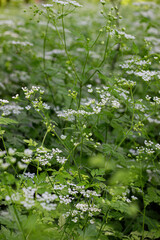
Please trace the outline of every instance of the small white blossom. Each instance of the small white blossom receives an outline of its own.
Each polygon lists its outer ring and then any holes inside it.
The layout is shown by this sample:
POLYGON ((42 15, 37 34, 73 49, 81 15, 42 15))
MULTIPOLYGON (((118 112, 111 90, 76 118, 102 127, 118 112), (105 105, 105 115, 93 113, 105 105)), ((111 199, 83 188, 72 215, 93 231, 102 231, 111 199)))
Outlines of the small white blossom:
POLYGON ((25 149, 24 151, 24 155, 29 156, 27 157, 31 156, 33 151, 29 149, 25 149))
POLYGON ((63 135, 61 135, 61 139, 64 140, 65 140, 67 136, 63 135))

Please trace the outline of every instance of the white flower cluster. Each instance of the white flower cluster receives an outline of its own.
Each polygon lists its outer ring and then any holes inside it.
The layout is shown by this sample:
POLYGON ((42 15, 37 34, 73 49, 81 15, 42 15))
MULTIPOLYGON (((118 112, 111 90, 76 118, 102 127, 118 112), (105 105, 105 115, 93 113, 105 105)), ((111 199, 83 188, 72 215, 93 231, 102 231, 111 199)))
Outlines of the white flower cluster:
MULTIPOLYGON (((109 106, 116 109, 120 108, 121 105, 118 99, 112 95, 111 96, 111 92, 107 89, 109 89, 109 87, 103 86, 102 89, 98 87, 96 87, 96 92, 98 93, 99 97, 100 100, 98 101, 95 99, 90 98, 82 99, 81 102, 81 108, 83 108, 76 111, 77 110, 70 109, 59 111, 56 110, 58 117, 63 118, 69 121, 74 121, 75 117, 84 117, 91 116, 97 114, 99 114, 105 106, 109 106)), ((123 90, 120 92, 122 93, 118 92, 118 94, 125 98, 125 93, 129 93, 127 91, 123 90)), ((87 85, 87 87, 90 93, 93 92, 92 85, 87 85)))
POLYGON ((60 201, 61 203, 68 204, 74 200, 76 196, 80 194, 82 199, 87 198, 95 197, 99 197, 101 195, 96 192, 97 191, 91 190, 85 190, 85 186, 79 186, 73 183, 67 182, 67 184, 65 185, 59 184, 55 184, 54 186, 54 190, 56 190, 56 193, 59 189, 60 191, 60 196, 59 194, 60 201), (67 191, 67 195, 63 196, 62 197, 61 192, 64 188, 66 193, 67 191), (70 196, 72 195, 73 197, 70 196))
POLYGON ((15 82, 21 81, 24 82, 28 81, 30 78, 30 77, 27 72, 23 71, 19 71, 18 70, 14 71, 14 72, 10 74, 10 79, 15 82))
POLYGON ((16 24, 12 21, 14 20, 0 20, 0 25, 5 25, 12 26, 16 24))
POLYGON ((138 72, 131 72, 137 76, 141 77, 144 81, 148 81, 152 80, 153 77, 158 77, 159 80, 160 78, 160 72, 158 71, 143 70, 142 70, 138 72))
POLYGON ((0 157, 3 157, 6 153, 6 151, 0 151, 0 157))
POLYGON ((9 101, 4 99, 0 99, 0 104, 2 105, 10 103, 9 102, 9 101))
POLYGON ((34 173, 26 172, 28 173, 24 173, 24 175, 25 177, 33 179, 35 177, 35 173, 34 173))
POLYGON ((60 156, 60 155, 62 152, 61 150, 57 148, 50 150, 47 149, 43 147, 39 147, 41 148, 37 148, 36 153, 37 151, 36 158, 34 160, 39 162, 40 164, 40 165, 44 166, 46 165, 50 165, 50 163, 52 159, 56 159, 57 162, 61 164, 64 164, 67 160, 64 156, 60 156))
POLYGON ((38 112, 43 109, 49 110, 50 108, 50 106, 49 105, 38 100, 34 101, 32 101, 32 104, 36 111, 38 111, 38 112))
POLYGON ((140 146, 142 147, 138 147, 136 148, 139 155, 145 153, 149 155, 151 155, 155 152, 153 148, 151 148, 140 146))
POLYGON ((30 90, 26 87, 22 87, 22 89, 25 95, 25 98, 30 99, 30 97, 36 93, 36 92, 40 92, 38 93, 42 94, 45 92, 38 86, 32 86, 31 90, 30 90))
POLYGON ((93 216, 93 213, 100 212, 101 212, 101 209, 97 208, 96 205, 93 205, 89 204, 91 205, 84 203, 79 203, 74 206, 79 210, 83 212, 89 212, 89 215, 90 217, 93 216))
POLYGON ((52 203, 57 197, 57 195, 48 193, 49 192, 45 192, 41 195, 37 194, 36 199, 35 198, 35 194, 37 190, 36 188, 29 187, 27 188, 23 188, 23 193, 18 193, 18 192, 11 195, 11 197, 7 196, 6 197, 6 201, 10 201, 12 199, 13 202, 20 202, 25 208, 29 209, 36 205, 36 203, 39 203, 42 208, 48 211, 55 210, 57 205, 57 204, 52 203))
POLYGON ((68 5, 69 5, 69 4, 74 6, 75 7, 82 7, 82 5, 80 5, 77 1, 71 0, 64 0, 66 1, 62 0, 64 1, 60 0, 53 0, 53 2, 59 4, 63 6, 68 5))
POLYGON ((69 196, 69 195, 64 196, 60 195, 59 194, 60 203, 67 205, 68 204, 72 202, 73 199, 74 201, 74 198, 69 196))
MULTIPOLYGON (((155 143, 150 140, 149 141, 145 140, 144 143, 147 147, 151 147, 157 150, 160 150, 160 144, 158 143, 155 144, 155 143)), ((153 150, 153 149, 152 148, 152 150, 153 150)))
POLYGON ((86 212, 88 215, 88 219, 89 217, 88 221, 92 224, 94 223, 94 221, 92 217, 96 214, 100 212, 101 212, 101 208, 100 210, 96 205, 89 204, 82 202, 84 203, 79 203, 75 204, 75 209, 69 211, 62 215, 66 218, 71 217, 72 217, 71 221, 75 223, 79 220, 77 219, 81 220, 79 219, 84 219, 85 217, 86 212))
POLYGON ((57 116, 65 119, 69 121, 74 121, 75 117, 78 116, 89 116, 94 114, 95 113, 84 111, 86 110, 78 110, 78 111, 70 109, 66 109, 68 110, 57 111, 57 116))
POLYGON ((103 86, 101 90, 99 87, 96 87, 96 92, 99 94, 100 100, 97 105, 98 105, 98 107, 110 106, 114 108, 118 108, 117 109, 120 107, 120 103, 119 100, 112 95, 111 94, 112 90, 109 89, 109 87, 103 86))
POLYGON ((47 211, 55 210, 57 205, 58 204, 54 204, 52 203, 57 197, 57 195, 48 193, 49 192, 46 192, 41 195, 43 196, 37 195, 37 201, 41 202, 40 204, 43 208, 44 209, 49 210, 47 211))
POLYGON ((58 163, 63 164, 68 160, 64 157, 58 156, 57 157, 56 155, 56 159, 58 163))
POLYGON ((63 190, 66 186, 67 188, 67 185, 57 184, 58 185, 54 184, 54 190, 63 190))
POLYGON ((0 107, 0 110, 4 112, 2 114, 5 116, 9 116, 7 115, 14 114, 19 115, 24 108, 19 106, 20 105, 16 105, 15 103, 11 104, 8 104, 0 107))
POLYGON ((24 194, 25 199, 22 201, 21 200, 21 205, 22 203, 24 207, 28 209, 32 208, 35 204, 34 195, 37 189, 36 188, 28 187, 29 188, 24 188, 22 189, 24 194))
MULTIPOLYGON (((131 88, 135 86, 136 84, 136 82, 131 80, 128 80, 124 78, 122 78, 117 81, 118 83, 118 85, 123 86, 125 86, 131 88)), ((126 93, 128 94, 130 92, 126 91, 125 92, 126 93)), ((123 90, 122 88, 121 91, 123 91, 124 93, 124 88, 123 90)))
POLYGON ((160 98, 156 96, 154 97, 153 98, 153 99, 157 105, 160 105, 160 98))
POLYGON ((64 140, 68 137, 66 135, 62 135, 60 136, 62 140, 64 140))
POLYGON ((112 30, 111 33, 112 36, 116 34, 117 34, 125 38, 126 39, 130 40, 134 40, 135 38, 135 37, 131 35, 124 32, 125 31, 120 31, 116 29, 117 30, 112 30))
POLYGON ((37 147, 36 153, 37 151, 37 155, 35 159, 35 160, 39 162, 39 164, 43 166, 48 165, 48 163, 49 163, 52 158, 53 160, 54 154, 52 152, 48 152, 48 150, 42 147, 38 148, 37 147))
POLYGON ((136 59, 132 59, 126 60, 124 64, 120 64, 119 66, 123 69, 133 69, 135 65, 136 66, 142 66, 151 65, 151 62, 147 60, 142 60, 138 58, 134 58, 136 59))
POLYGON ((153 119, 155 118, 148 117, 147 120, 151 123, 160 124, 160 120, 158 119, 153 119))
POLYGON ((9 42, 13 45, 27 46, 33 46, 33 44, 27 41, 23 42, 17 41, 11 41, 9 42))
POLYGON ((89 198, 94 196, 98 197, 101 195, 95 192, 97 191, 89 190, 81 190, 80 192, 83 196, 84 197, 89 198))
POLYGON ((25 149, 24 152, 24 157, 20 160, 24 163, 29 164, 32 160, 32 155, 33 151, 29 149, 25 149))
MULTIPOLYGON (((10 148, 9 148, 7 152, 5 151, 0 151, 0 168, 3 168, 1 169, 5 170, 11 165, 9 164, 13 164, 16 163, 16 159, 17 160, 14 156, 16 152, 16 149, 10 148)), ((21 165, 21 162, 18 162, 18 168, 20 163, 21 165)))
POLYGON ((43 7, 48 8, 53 7, 53 4, 42 4, 43 7))
MULTIPOLYGON (((26 98, 31 100, 32 97, 36 99, 34 100, 32 100, 31 103, 34 108, 37 112, 42 111, 45 109, 48 110, 50 109, 50 106, 47 104, 43 102, 41 96, 39 98, 35 98, 35 94, 38 93, 41 95, 44 94, 44 90, 43 90, 38 86, 32 86, 32 88, 30 90, 26 87, 22 87, 22 89, 24 93, 25 97, 26 98)), ((28 111, 31 107, 29 104, 28 106, 25 107, 28 111)))
POLYGON ((140 102, 135 104, 135 109, 141 111, 139 112, 144 112, 148 109, 147 108, 143 103, 139 101, 140 102))

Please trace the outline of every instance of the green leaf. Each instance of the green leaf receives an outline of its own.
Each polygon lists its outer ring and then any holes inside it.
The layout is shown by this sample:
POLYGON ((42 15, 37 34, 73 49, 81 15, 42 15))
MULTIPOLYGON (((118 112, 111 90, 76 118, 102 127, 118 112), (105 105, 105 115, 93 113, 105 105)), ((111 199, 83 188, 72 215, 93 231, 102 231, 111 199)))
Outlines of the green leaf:
POLYGON ((66 221, 65 217, 64 217, 62 214, 59 218, 58 224, 60 228, 63 227, 66 221))
POLYGON ((107 180, 102 177, 97 177, 94 179, 97 179, 99 181, 105 181, 107 180))
POLYGON ((139 53, 139 50, 136 44, 133 42, 132 47, 132 48, 136 55, 137 54, 139 53))
POLYGON ((6 125, 13 124, 18 124, 18 122, 12 119, 8 118, 1 117, 0 120, 0 124, 6 125))

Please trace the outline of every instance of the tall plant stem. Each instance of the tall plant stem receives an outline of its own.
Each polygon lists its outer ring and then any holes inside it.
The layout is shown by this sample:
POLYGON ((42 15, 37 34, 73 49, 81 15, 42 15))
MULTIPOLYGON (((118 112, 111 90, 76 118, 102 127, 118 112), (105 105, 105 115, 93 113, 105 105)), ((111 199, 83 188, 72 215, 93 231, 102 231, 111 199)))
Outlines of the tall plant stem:
POLYGON ((89 48, 86 55, 85 63, 84 64, 82 73, 83 77, 84 77, 86 65, 89 57, 90 51, 94 46, 99 38, 101 34, 101 31, 100 31, 95 40, 91 46, 90 48, 89 46, 89 48))
MULTIPOLYGON (((62 5, 62 22, 63 36, 63 41, 62 41, 65 51, 66 54, 71 65, 73 71, 77 80, 80 82, 81 82, 81 80, 79 76, 78 75, 72 60, 70 55, 67 49, 66 38, 65 30, 64 19, 63 14, 64 16, 63 7, 62 5)), ((75 81, 75 85, 77 85, 77 81, 75 81)), ((59 36, 61 35, 59 34, 58 34, 59 36)))
POLYGON ((134 122, 134 117, 135 107, 133 93, 132 89, 130 90, 131 92, 131 98, 133 102, 133 110, 132 114, 131 125, 129 129, 125 135, 122 139, 120 143, 116 146, 115 151, 118 149, 125 140, 133 128, 134 122))
POLYGON ((109 208, 106 212, 105 216, 104 216, 102 224, 101 224, 99 232, 96 240, 98 240, 101 235, 103 227, 105 224, 105 219, 107 222, 109 211, 110 213, 110 206, 109 208))
POLYGON ((45 32, 43 44, 43 67, 44 77, 49 90, 52 97, 53 102, 54 100, 54 98, 52 90, 50 84, 47 73, 46 72, 46 44, 48 31, 48 27, 50 22, 50 18, 48 18, 48 19, 45 32))
POLYGON ((106 56, 108 48, 110 37, 110 33, 108 33, 108 36, 106 42, 105 49, 104 53, 103 58, 99 64, 97 68, 99 68, 95 70, 89 77, 83 85, 87 84, 92 77, 98 72, 100 72, 99 69, 103 64, 105 62, 106 58, 106 56))
MULTIPOLYGON (((115 54, 112 61, 111 66, 111 67, 112 72, 115 68, 116 63, 117 61, 121 46, 121 40, 117 45, 115 52, 115 54)), ((113 0, 111 0, 111 2, 115 10, 115 13, 117 18, 116 25, 118 30, 120 25, 119 20, 119 15, 118 15, 121 3, 121 1, 119 1, 118 6, 115 5, 115 1, 113 0)))
POLYGON ((8 194, 11 200, 11 201, 13 208, 14 214, 16 219, 17 225, 22 234, 23 240, 26 240, 25 234, 20 220, 18 215, 17 210, 13 201, 12 198, 8 185, 6 181, 5 172, 4 175, 4 180, 8 194))

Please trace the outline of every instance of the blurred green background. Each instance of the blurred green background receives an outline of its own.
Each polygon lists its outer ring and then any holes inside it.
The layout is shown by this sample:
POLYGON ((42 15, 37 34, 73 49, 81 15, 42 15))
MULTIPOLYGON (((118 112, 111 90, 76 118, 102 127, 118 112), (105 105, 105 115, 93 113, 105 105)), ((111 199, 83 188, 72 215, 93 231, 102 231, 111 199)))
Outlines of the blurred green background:
MULTIPOLYGON (((27 3, 27 4, 29 3, 33 3, 37 2, 35 3, 45 2, 45 3, 50 1, 44 0, 45 1, 37 0, 0 0, 0 7, 5 7, 9 5, 10 4, 12 4, 13 7, 14 5, 17 6, 20 4, 27 3)), ((121 4, 125 4, 124 5, 133 3, 134 2, 145 2, 143 1, 147 2, 145 1, 155 2, 159 4, 160 4, 160 0, 151 0, 153 1, 147 0, 106 0, 106 2, 110 2, 112 1, 117 2, 121 2, 121 4)), ((100 0, 79 0, 79 2, 84 3, 82 2, 86 2, 95 3, 100 2, 100 0)))

